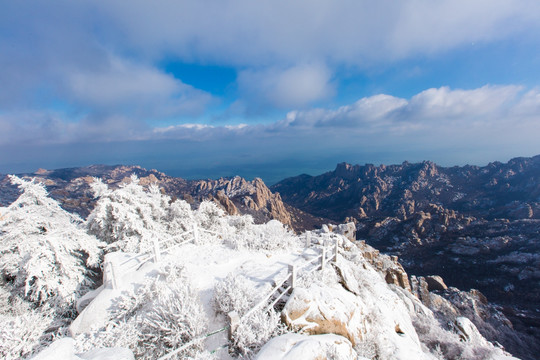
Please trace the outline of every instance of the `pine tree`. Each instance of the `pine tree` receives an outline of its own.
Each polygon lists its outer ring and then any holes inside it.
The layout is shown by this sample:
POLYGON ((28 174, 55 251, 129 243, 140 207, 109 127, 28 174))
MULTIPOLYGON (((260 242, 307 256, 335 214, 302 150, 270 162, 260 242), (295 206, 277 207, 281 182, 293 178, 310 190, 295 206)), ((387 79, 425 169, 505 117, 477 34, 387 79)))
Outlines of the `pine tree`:
POLYGON ((76 298, 86 291, 92 284, 93 269, 98 269, 101 254, 100 243, 96 238, 87 234, 82 226, 83 222, 79 217, 63 210, 57 202, 49 197, 44 186, 34 180, 26 181, 15 176, 10 176, 12 183, 17 184, 22 191, 18 199, 7 208, 0 222, 0 271, 4 284, 14 296, 18 296, 38 306, 46 302, 58 309, 69 310, 76 298))

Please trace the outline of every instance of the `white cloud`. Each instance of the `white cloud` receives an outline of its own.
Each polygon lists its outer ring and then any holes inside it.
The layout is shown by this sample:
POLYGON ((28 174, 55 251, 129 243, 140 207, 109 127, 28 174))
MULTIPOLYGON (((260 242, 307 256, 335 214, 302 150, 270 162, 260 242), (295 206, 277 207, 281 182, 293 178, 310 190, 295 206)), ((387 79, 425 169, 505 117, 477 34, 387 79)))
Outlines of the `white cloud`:
POLYGON ((334 94, 334 87, 331 82, 331 75, 329 70, 325 66, 310 64, 291 67, 283 70, 281 69, 271 68, 257 71, 255 70, 247 70, 239 72, 238 81, 240 90, 247 102, 255 102, 261 104, 276 106, 281 108, 302 107, 319 100, 325 99, 334 94))
POLYGON ((513 110, 513 114, 517 116, 538 116, 540 113, 540 88, 536 88, 530 90, 524 94, 516 105, 513 110))
POLYGON ((58 1, 51 3, 27 2, 9 2, 1 5, 0 18, 0 104, 4 109, 43 108, 43 103, 57 100, 69 102, 68 106, 82 112, 105 112, 109 115, 152 118, 182 114, 200 114, 212 104, 212 96, 188 85, 159 69, 161 61, 168 60, 235 67, 239 69, 238 86, 242 97, 237 104, 238 108, 276 106, 289 109, 303 107, 331 97, 335 92, 333 76, 339 68, 355 69, 427 54, 441 54, 476 41, 490 42, 512 37, 531 37, 540 30, 540 2, 533 0, 514 1, 508 0, 418 0, 394 1, 346 0, 337 2, 328 0, 301 0, 292 2, 283 0, 197 0, 152 2, 135 0, 128 2, 58 1))
MULTIPOLYGON (((470 90, 454 89, 444 87, 425 90, 409 99, 400 98, 382 94, 360 99, 352 104, 333 109, 322 108, 292 111, 283 119, 267 125, 226 124, 222 125, 198 123, 191 123, 162 127, 152 127, 128 117, 115 115, 96 117, 89 115, 78 121, 68 120, 65 114, 33 111, 3 113, 0 117, 0 144, 32 142, 69 142, 101 140, 110 141, 169 139, 213 140, 219 141, 232 135, 256 138, 262 136, 270 138, 284 136, 301 139, 305 135, 323 137, 331 133, 336 136, 355 137, 375 136, 367 141, 381 140, 394 135, 414 137, 420 135, 438 137, 444 142, 452 141, 453 136, 459 137, 466 133, 482 137, 486 133, 509 128, 527 135, 540 131, 540 93, 537 88, 525 92, 521 86, 486 86, 470 90)), ((505 131, 494 136, 501 139, 510 134, 505 131)))
POLYGON ((111 57, 108 66, 93 70, 78 71, 68 74, 67 86, 71 93, 77 100, 95 109, 121 109, 125 114, 126 108, 144 110, 154 116, 173 114, 188 114, 202 113, 212 99, 211 95, 184 83, 170 75, 164 73, 153 67, 132 63, 117 57, 111 57))
POLYGON ((514 1, 510 0, 420 0, 394 1, 347 0, 337 2, 329 0, 301 0, 292 2, 284 0, 238 0, 222 1, 202 0, 177 2, 172 0, 153 3, 139 0, 130 2, 128 6, 119 2, 104 2, 100 10, 114 20, 121 38, 130 47, 154 56, 170 51, 185 59, 192 60, 201 59, 244 66, 301 63, 312 61, 327 61, 356 65, 398 59, 413 55, 443 52, 458 46, 477 41, 493 41, 512 35, 538 30, 540 19, 540 4, 535 0, 514 1))
POLYGON ((85 102, 98 106, 108 106, 118 104, 122 104, 133 101, 168 97, 182 88, 184 84, 165 74, 164 74, 153 68, 128 63, 117 58, 111 60, 110 67, 96 71, 92 71, 76 72, 69 74, 69 88, 75 96, 85 102))
POLYGON ((449 118, 469 120, 472 117, 486 116, 491 114, 497 116, 505 115, 505 111, 512 105, 518 94, 523 88, 520 86, 489 86, 487 85, 480 88, 469 90, 452 90, 448 87, 434 88, 423 91, 411 98, 406 110, 413 116, 420 119, 442 119, 449 118))

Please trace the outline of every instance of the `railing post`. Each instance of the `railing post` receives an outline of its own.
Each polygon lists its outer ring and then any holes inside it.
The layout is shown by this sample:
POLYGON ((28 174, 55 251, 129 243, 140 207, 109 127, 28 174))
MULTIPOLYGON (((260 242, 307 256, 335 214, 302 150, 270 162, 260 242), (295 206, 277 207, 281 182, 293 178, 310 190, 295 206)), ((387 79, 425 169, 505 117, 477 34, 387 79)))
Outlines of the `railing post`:
POLYGON ((323 246, 322 250, 321 263, 321 270, 323 270, 325 269, 326 259, 326 247, 323 246))
POLYGON ((114 268, 114 263, 111 262, 110 265, 111 281, 111 285, 112 289, 116 289, 118 288, 117 284, 115 271, 114 268))
POLYGON ((240 319, 239 315, 236 311, 232 311, 228 313, 229 323, 229 340, 232 340, 233 338, 234 333, 237 329, 239 325, 240 321, 240 319))
POLYGON ((156 263, 160 262, 161 258, 161 254, 158 240, 155 238, 153 238, 153 251, 154 259, 155 263, 156 263))
POLYGON ((289 274, 290 278, 290 284, 291 288, 290 290, 292 294, 292 292, 296 286, 297 278, 297 266, 293 264, 289 264, 288 267, 289 274))
POLYGON ((306 234, 306 238, 305 247, 308 248, 311 246, 311 236, 309 232, 304 233, 306 234))
POLYGON ((105 277, 104 281, 105 283, 105 288, 117 289, 117 285, 115 275, 114 266, 112 262, 106 262, 105 265, 104 269, 105 277))
POLYGON ((339 238, 337 237, 335 237, 335 241, 334 254, 334 263, 336 263, 338 258, 338 254, 339 244, 338 246, 339 238))
POLYGON ((194 222, 193 227, 194 243, 197 244, 199 243, 199 230, 196 223, 195 224, 194 222))

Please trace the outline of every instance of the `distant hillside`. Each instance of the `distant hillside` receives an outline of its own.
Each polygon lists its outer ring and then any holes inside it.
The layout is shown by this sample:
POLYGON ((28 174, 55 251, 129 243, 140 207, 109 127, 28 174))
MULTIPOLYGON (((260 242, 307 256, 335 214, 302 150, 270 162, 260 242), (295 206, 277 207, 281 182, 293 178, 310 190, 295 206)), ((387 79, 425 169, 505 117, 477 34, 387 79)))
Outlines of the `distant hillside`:
MULTIPOLYGON (((140 179, 141 184, 145 186, 155 183, 169 196, 186 200, 196 208, 202 200, 209 199, 215 202, 231 215, 248 214, 252 216, 257 223, 264 223, 274 218, 294 229, 303 229, 317 227, 329 220, 313 216, 283 203, 280 196, 271 192, 261 179, 257 178, 252 181, 248 181, 240 177, 226 178, 215 180, 188 180, 177 177, 172 177, 153 169, 149 170, 137 166, 109 165, 92 165, 86 167, 51 170, 40 169, 34 173, 17 174, 24 178, 35 178, 46 185, 47 189, 53 198, 59 201, 62 207, 68 211, 77 213, 85 218, 94 207, 95 199, 90 187, 94 177, 100 178, 111 187, 116 188, 125 182, 129 182, 131 174, 136 174, 140 179)), ((19 195, 19 191, 5 175, 0 177, 0 206, 6 206, 13 202, 19 195)))
POLYGON ((497 162, 491 163, 485 167, 471 166, 445 168, 428 161, 421 163, 413 164, 406 162, 400 165, 380 166, 339 164, 334 171, 317 176, 302 175, 286 179, 270 187, 274 191, 279 192, 286 202, 305 211, 339 221, 349 216, 359 219, 367 217, 384 217, 393 216, 403 219, 419 211, 427 209, 430 204, 440 205, 447 209, 461 212, 471 216, 489 219, 499 218, 518 219, 529 218, 540 219, 540 155, 532 158, 516 158, 505 164, 497 162))

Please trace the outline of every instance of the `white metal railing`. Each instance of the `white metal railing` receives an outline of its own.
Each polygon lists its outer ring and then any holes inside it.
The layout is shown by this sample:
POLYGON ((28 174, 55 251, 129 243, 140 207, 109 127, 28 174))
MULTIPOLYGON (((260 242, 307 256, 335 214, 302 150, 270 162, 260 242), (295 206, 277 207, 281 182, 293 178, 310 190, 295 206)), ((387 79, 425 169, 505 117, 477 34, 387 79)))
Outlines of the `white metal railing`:
MULTIPOLYGON (((322 234, 321 254, 299 266, 294 264, 289 264, 287 276, 276 282, 271 291, 267 294, 245 314, 241 318, 234 310, 228 314, 229 324, 221 329, 200 336, 184 344, 180 347, 161 357, 157 360, 166 360, 186 349, 196 343, 226 330, 229 330, 229 339, 231 339, 234 333, 242 321, 246 319, 258 309, 266 305, 265 312, 271 309, 282 299, 293 291, 296 286, 298 273, 310 274, 318 270, 324 270, 329 262, 336 262, 338 257, 339 243, 339 237, 334 234, 322 234), (329 253, 327 244, 333 239, 334 245, 329 249, 334 251, 329 253)), ((161 240, 153 239, 153 245, 152 250, 139 254, 124 261, 120 266, 125 264, 134 260, 139 261, 131 265, 126 269, 138 268, 147 262, 153 259, 156 263, 160 261, 163 254, 191 242, 199 240, 199 231, 206 232, 216 236, 221 236, 216 232, 200 228, 199 229, 195 223, 192 229, 173 237, 161 240), (193 236, 181 242, 177 242, 178 238, 182 239, 190 234, 193 236)), ((106 276, 109 280, 107 285, 117 289, 115 267, 112 262, 109 266, 104 269, 106 276)), ((312 245, 312 237, 310 233, 305 233, 305 247, 309 249, 312 245)))
MULTIPOLYGON (((296 286, 297 278, 298 274, 301 273, 309 274, 318 270, 324 270, 327 264, 332 261, 335 262, 337 261, 339 246, 339 237, 335 236, 334 239, 333 253, 329 258, 326 243, 323 239, 323 242, 320 255, 300 266, 293 264, 288 264, 288 273, 286 277, 278 281, 269 293, 265 296, 246 313, 241 317, 234 311, 228 314, 230 325, 230 337, 240 324, 242 320, 248 318, 251 314, 262 306, 266 304, 265 312, 271 309, 276 305, 278 301, 286 295, 292 292, 296 286), (318 262, 319 264, 311 269, 303 271, 313 264, 318 262), (284 285, 288 285, 285 289, 281 289, 284 285), (274 297, 273 301, 269 305, 269 301, 274 297)), ((312 242, 309 234, 306 234, 306 247, 311 247, 312 242)))
POLYGON ((152 241, 152 247, 151 249, 128 258, 119 264, 109 263, 104 270, 107 281, 104 286, 115 290, 118 286, 116 277, 119 273, 119 266, 124 272, 127 271, 137 269, 152 259, 156 263, 160 263, 163 253, 170 252, 185 244, 193 242, 198 243, 200 231, 206 232, 216 236, 220 235, 216 232, 200 228, 195 223, 190 231, 188 230, 176 236, 160 240, 153 238, 152 241), (178 242, 178 240, 187 237, 184 241, 178 242), (127 266, 125 265, 129 263, 133 263, 127 266), (188 237, 191 233, 192 237, 188 237))

